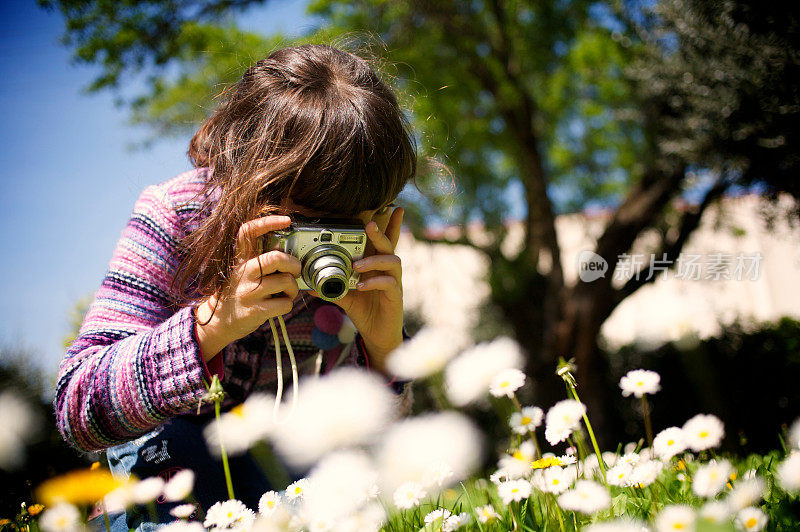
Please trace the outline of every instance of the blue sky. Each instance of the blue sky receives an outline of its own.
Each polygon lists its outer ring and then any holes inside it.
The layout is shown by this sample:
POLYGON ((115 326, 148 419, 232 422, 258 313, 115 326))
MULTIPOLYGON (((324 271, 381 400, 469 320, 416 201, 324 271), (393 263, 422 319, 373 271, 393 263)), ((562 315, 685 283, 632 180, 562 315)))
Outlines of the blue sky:
MULTIPOLYGON (((128 114, 114 106, 111 92, 88 96, 81 93, 99 71, 94 67, 70 65, 71 51, 57 43, 65 24, 59 12, 50 13, 37 7, 34 0, 3 0, 0 4, 0 72, 4 78, 0 92, 0 141, 4 173, 0 178, 0 249, 5 257, 0 263, 1 302, 0 309, 0 345, 5 349, 26 351, 31 363, 53 374, 63 353, 62 339, 69 331, 67 314, 77 300, 93 293, 99 287, 115 245, 142 188, 192 168, 185 154, 189 138, 159 141, 146 151, 128 152, 126 146, 146 138, 147 132, 127 125, 128 114)), ((306 0, 278 0, 248 12, 241 20, 244 26, 268 33, 278 31, 297 35, 311 22, 304 15, 306 0)))

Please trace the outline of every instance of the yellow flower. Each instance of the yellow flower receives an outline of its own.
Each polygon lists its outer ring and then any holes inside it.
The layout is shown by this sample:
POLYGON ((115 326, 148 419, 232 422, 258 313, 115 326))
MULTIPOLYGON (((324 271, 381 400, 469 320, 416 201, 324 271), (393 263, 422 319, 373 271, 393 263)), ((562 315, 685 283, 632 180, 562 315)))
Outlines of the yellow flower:
POLYGON ((41 484, 36 491, 36 498, 46 505, 51 506, 59 502, 68 502, 74 504, 92 504, 103 498, 107 493, 123 485, 116 480, 108 470, 98 469, 83 469, 70 472, 48 480, 41 484))
POLYGON ((27 508, 29 515, 34 516, 38 515, 44 509, 44 505, 40 504, 34 504, 27 508))
POLYGON ((533 469, 542 469, 547 468, 553 466, 562 466, 563 464, 558 458, 552 457, 546 457, 532 462, 531 467, 533 469))

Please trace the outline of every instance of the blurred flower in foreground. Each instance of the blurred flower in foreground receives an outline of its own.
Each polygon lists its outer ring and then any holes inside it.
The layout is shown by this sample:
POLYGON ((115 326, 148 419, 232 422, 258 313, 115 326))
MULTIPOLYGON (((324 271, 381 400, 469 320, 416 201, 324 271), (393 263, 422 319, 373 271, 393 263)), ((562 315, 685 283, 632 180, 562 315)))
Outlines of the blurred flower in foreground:
POLYGON ((78 505, 83 504, 92 504, 98 501, 114 489, 119 488, 122 484, 113 477, 110 471, 102 469, 83 469, 74 471, 49 479, 41 484, 36 491, 36 498, 48 507, 52 506, 59 502, 67 502, 78 505))
POLYGON ((84 528, 80 522, 81 516, 80 511, 72 504, 62 502, 46 509, 39 520, 37 525, 45 532, 70 532, 80 530, 84 528))
POLYGON ((395 506, 400 509, 410 509, 419 505, 425 497, 427 493, 421 483, 411 481, 404 483, 397 488, 394 493, 393 498, 395 506))
POLYGON ((443 532, 453 532, 470 523, 472 518, 469 513, 464 512, 456 515, 452 515, 445 520, 442 528, 443 532))
POLYGON ((607 489, 601 485, 593 481, 587 480, 579 480, 575 483, 575 487, 565 492, 558 497, 558 503, 561 508, 570 511, 576 511, 588 515, 610 507, 611 499, 607 489))
POLYGON ((510 417, 509 424, 512 430, 518 434, 523 434, 533 431, 542 424, 544 413, 542 409, 538 407, 523 407, 521 411, 512 413, 510 417))
POLYGON ((186 519, 190 517, 196 510, 196 505, 192 504, 187 503, 187 504, 178 505, 170 510, 170 514, 175 517, 182 519, 186 519))
POLYGON ((446 393, 449 400, 456 406, 464 406, 483 397, 488 393, 490 384, 495 375, 500 371, 511 368, 520 369, 525 361, 519 344, 514 340, 508 337, 500 337, 492 341, 481 343, 466 350, 447 365, 444 375, 446 393))
POLYGON ((761 501, 765 493, 766 485, 763 479, 759 477, 748 479, 736 483, 732 490, 725 499, 732 511, 737 512, 745 508, 756 504, 761 501))
POLYGON ((727 482, 730 475, 733 471, 731 464, 726 460, 722 460, 718 462, 713 460, 702 466, 695 473, 692 484, 692 488, 695 494, 702 497, 710 498, 716 496, 723 488, 727 482))
POLYGON ((277 424, 273 436, 277 450, 292 464, 302 466, 311 465, 328 452, 338 448, 371 443, 391 422, 395 415, 395 404, 393 395, 378 377, 354 368, 343 368, 334 371, 327 376, 318 379, 308 378, 301 382, 299 389, 299 397, 296 407, 286 420, 277 424))
POLYGON ((183 469, 172 476, 164 487, 163 494, 166 501, 173 502, 181 501, 187 498, 192 492, 194 485, 195 473, 189 469, 183 469))
POLYGON ((475 508, 478 517, 478 521, 484 524, 489 523, 499 518, 499 515, 491 504, 486 505, 475 508))
POLYGON ((464 415, 454 412, 443 412, 434 414, 427 414, 400 421, 391 426, 378 445, 376 454, 381 486, 384 493, 391 494, 403 483, 412 481, 424 484, 426 479, 431 479, 431 471, 440 471, 445 464, 453 474, 447 479, 448 485, 462 480, 477 466, 481 449, 481 434, 471 421, 464 415))
POLYGON ((739 528, 749 532, 757 532, 765 528, 768 521, 768 516, 759 508, 753 507, 749 507, 741 510, 737 515, 735 521, 739 528))
POLYGON ((670 427, 661 431, 655 438, 653 442, 653 450, 658 457, 665 461, 686 450, 686 444, 682 429, 678 427, 670 427))
POLYGON ((792 446, 796 449, 800 449, 800 417, 793 422, 793 423, 789 430, 788 434, 788 438, 791 446, 792 446))
POLYGON ((204 434, 209 450, 218 457, 221 453, 220 440, 221 439, 227 453, 233 455, 244 453, 256 442, 267 437, 273 427, 273 417, 274 399, 262 393, 253 393, 242 403, 234 407, 229 411, 221 415, 220 419, 211 421, 204 429, 204 434))
POLYGON ((23 464, 25 459, 25 447, 39 433, 41 426, 41 420, 39 415, 27 401, 11 390, 7 390, 0 393, 0 417, 3 421, 3 427, 0 431, 0 469, 13 470, 20 468, 23 464))
POLYGON ((800 490, 800 452, 795 451, 778 466, 776 476, 778 484, 786 491, 790 493, 794 493, 800 490))
POLYGON ((700 519, 708 523, 715 524, 724 524, 731 518, 731 511, 728 505, 722 501, 715 500, 707 503, 700 509, 699 513, 700 519))
POLYGON ((546 424, 545 437, 551 445, 555 445, 567 439, 571 434, 575 430, 579 427, 582 417, 586 411, 586 407, 578 401, 570 399, 566 399, 558 402, 548 410, 546 417, 546 424))
POLYGON ((660 375, 653 371, 638 369, 629 371, 626 375, 621 378, 619 385, 622 390, 622 395, 627 397, 632 394, 639 399, 646 394, 656 394, 660 389, 660 375))
POLYGON ((410 339, 404 342, 389 355, 386 364, 389 371, 403 379, 421 379, 434 374, 443 369, 447 362, 451 359, 465 346, 459 341, 460 335, 455 336, 449 331, 442 328, 424 327, 410 339))
POLYGON ((376 495, 377 473, 368 456, 362 451, 345 450, 332 453, 323 458, 314 468, 308 476, 308 487, 304 497, 302 514, 309 517, 312 522, 321 519, 334 524, 354 513, 376 495))
POLYGON ((665 506, 660 513, 656 516, 655 523, 656 530, 659 532, 692 531, 695 529, 695 522, 696 516, 695 512, 690 506, 681 504, 665 506))
POLYGON ((594 523, 582 529, 583 532, 645 532, 650 530, 644 522, 627 518, 620 518, 612 521, 594 523))
POLYGON ((688 447, 697 452, 716 447, 720 444, 724 435, 724 427, 722 422, 716 416, 712 415, 698 414, 687 421, 683 427, 683 433, 688 447))
POLYGON ((249 509, 239 500, 233 499, 232 500, 222 501, 216 503, 209 508, 206 514, 203 526, 210 528, 226 530, 229 529, 246 529, 252 526, 255 519, 255 515, 253 511, 249 509))

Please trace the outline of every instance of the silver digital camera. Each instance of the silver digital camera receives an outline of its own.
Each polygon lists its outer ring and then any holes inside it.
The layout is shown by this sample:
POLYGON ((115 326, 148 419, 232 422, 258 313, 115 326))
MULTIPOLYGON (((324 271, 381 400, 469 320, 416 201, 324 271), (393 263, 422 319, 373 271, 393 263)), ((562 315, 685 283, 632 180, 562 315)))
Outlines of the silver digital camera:
POLYGON ((360 275, 353 270, 353 262, 363 257, 367 239, 364 225, 353 220, 343 219, 314 219, 295 214, 291 216, 292 222, 288 228, 271 232, 261 237, 261 253, 276 250, 298 257, 302 265, 301 276, 297 280, 300 290, 314 290, 325 301, 335 301, 342 298, 348 291, 356 288, 360 275))

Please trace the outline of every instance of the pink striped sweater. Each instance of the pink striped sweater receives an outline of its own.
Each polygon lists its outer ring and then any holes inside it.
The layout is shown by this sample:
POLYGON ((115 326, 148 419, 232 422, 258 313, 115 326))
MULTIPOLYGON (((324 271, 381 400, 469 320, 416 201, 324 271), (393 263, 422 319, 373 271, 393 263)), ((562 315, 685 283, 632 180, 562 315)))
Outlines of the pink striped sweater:
MULTIPOLYGON (((165 182, 147 187, 137 201, 111 259, 108 270, 74 341, 68 349, 60 365, 54 405, 58 428, 67 442, 82 450, 100 450, 138 437, 151 431, 171 416, 195 412, 213 372, 219 374, 227 394, 225 407, 240 402, 253 391, 274 391, 277 382, 272 334, 268 322, 251 334, 229 345, 206 366, 196 337, 191 307, 181 305, 169 288, 172 276, 181 261, 176 251, 179 240, 198 227, 203 217, 200 195, 207 169, 201 168, 183 173, 165 182)), ((284 318, 301 373, 311 373, 318 350, 312 338, 314 312, 327 302, 307 296, 301 290, 292 310, 284 318)), ((342 356, 343 344, 323 352, 328 370, 339 359, 345 364, 368 366, 362 339, 357 335, 350 351, 342 356)))

